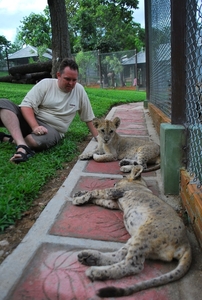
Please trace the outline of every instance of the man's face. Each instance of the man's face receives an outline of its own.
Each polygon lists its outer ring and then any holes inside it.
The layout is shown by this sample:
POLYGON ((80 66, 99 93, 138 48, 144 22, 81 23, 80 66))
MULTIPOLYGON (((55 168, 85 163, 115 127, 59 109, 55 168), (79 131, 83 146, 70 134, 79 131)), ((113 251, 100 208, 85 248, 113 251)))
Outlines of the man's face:
POLYGON ((78 72, 77 70, 73 70, 68 67, 66 67, 61 75, 59 72, 57 72, 58 84, 59 87, 62 91, 67 93, 73 91, 71 90, 75 87, 78 77, 78 72))

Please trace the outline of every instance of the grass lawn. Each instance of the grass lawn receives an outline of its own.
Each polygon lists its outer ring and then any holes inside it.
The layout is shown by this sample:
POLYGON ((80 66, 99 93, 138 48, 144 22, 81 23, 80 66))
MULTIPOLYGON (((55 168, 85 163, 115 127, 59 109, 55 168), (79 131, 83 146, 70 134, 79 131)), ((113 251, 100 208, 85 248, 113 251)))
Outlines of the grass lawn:
MULTIPOLYGON (((85 123, 80 121, 78 115, 77 115, 71 125, 64 139, 56 146, 46 151, 38 153, 26 162, 16 165, 9 162, 10 157, 15 153, 15 146, 8 143, 1 143, 0 148, 0 231, 4 231, 7 226, 14 224, 16 220, 21 218, 22 213, 30 207, 34 199, 39 195, 41 187, 49 180, 55 176, 58 169, 62 169, 65 162, 70 162, 73 158, 79 154, 77 147, 78 143, 83 141, 88 134, 89 133, 85 123)), ((126 103, 144 101, 146 97, 145 92, 139 91, 133 91, 113 90, 103 89, 85 88, 89 97, 96 117, 101 117, 106 115, 107 113, 114 105, 126 103)), ((0 97, 9 99, 17 104, 20 104, 23 98, 33 85, 0 83, 0 97)), ((2 128, 0 130, 6 132, 6 130, 2 128)))
POLYGON ((9 75, 7 71, 0 71, 0 77, 8 76, 9 75))

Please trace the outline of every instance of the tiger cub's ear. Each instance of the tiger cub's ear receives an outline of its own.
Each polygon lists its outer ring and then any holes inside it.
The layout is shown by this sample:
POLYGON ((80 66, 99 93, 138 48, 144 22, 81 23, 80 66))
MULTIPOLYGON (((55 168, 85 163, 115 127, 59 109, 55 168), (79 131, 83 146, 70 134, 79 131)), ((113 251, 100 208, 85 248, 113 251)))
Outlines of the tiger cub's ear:
POLYGON ((127 177, 129 180, 134 180, 139 177, 140 177, 142 172, 143 172, 143 166, 139 165, 136 165, 132 167, 131 172, 127 177))
POLYGON ((98 128, 99 124, 100 124, 101 120, 97 118, 94 118, 93 121, 92 121, 95 128, 98 128))
POLYGON ((120 118, 118 117, 116 117, 112 120, 114 121, 112 121, 116 128, 118 128, 121 122, 120 118))

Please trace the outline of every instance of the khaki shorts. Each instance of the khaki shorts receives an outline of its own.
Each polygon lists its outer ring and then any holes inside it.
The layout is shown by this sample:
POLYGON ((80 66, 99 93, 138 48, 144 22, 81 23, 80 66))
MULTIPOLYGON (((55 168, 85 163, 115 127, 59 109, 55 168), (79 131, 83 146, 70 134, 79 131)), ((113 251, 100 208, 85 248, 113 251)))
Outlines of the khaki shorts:
MULTIPOLYGON (((48 132, 47 134, 38 136, 32 133, 32 129, 23 117, 21 111, 20 107, 9 100, 7 99, 0 99, 0 109, 6 109, 11 111, 16 114, 18 118, 23 137, 25 137, 30 134, 31 134, 33 138, 36 142, 38 145, 37 151, 45 150, 57 144, 61 139, 59 132, 55 129, 36 118, 39 125, 44 127, 47 128, 48 132)), ((1 121, 0 119, 0 127, 5 127, 1 121)))

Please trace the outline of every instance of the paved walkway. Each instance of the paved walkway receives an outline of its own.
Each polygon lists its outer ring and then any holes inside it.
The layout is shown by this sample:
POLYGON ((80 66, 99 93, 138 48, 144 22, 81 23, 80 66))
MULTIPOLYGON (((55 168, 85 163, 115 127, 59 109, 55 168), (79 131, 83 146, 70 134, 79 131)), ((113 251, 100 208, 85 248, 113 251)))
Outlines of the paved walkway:
MULTIPOLYGON (((154 262, 146 261, 144 271, 139 276, 130 276, 116 281, 110 280, 103 282, 91 282, 85 275, 86 266, 81 265, 77 260, 77 252, 82 249, 92 248, 107 251, 119 249, 129 237, 124 227, 122 216, 122 212, 108 210, 97 206, 89 205, 76 207, 71 204, 71 196, 77 191, 111 187, 122 176, 117 162, 99 163, 92 161, 78 161, 60 189, 46 207, 34 225, 18 247, 6 259, 0 267, 0 299, 17 300, 93 300, 101 299, 94 294, 96 290, 107 285, 112 285, 123 287, 156 276, 173 268, 173 263, 154 262)), ((201 300, 202 284, 202 255, 191 229, 189 235, 193 248, 193 261, 190 271, 184 278, 177 282, 161 287, 140 292, 128 297, 123 297, 118 299, 159 300, 201 300)), ((121 117, 121 125, 118 130, 119 134, 140 136, 159 142, 148 113, 143 107, 142 102, 114 107, 106 118, 111 119, 116 116, 121 117)), ((179 197, 165 197, 162 192, 160 171, 143 174, 148 185, 156 195, 159 195, 176 209, 180 209, 179 197)), ((92 140, 85 151, 92 149, 97 144, 92 140)))

